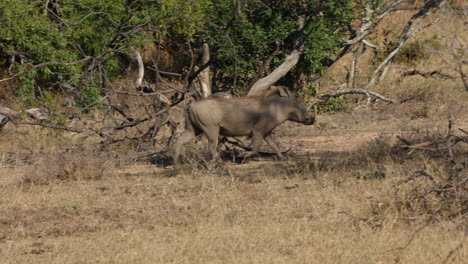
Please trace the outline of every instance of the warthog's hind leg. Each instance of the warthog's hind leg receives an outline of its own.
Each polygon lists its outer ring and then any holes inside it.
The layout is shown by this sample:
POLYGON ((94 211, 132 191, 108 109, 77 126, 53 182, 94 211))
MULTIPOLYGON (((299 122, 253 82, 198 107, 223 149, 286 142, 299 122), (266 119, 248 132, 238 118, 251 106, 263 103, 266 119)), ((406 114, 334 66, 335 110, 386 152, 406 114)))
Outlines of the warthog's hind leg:
POLYGON ((175 147, 175 153, 173 158, 174 162, 174 164, 177 164, 179 161, 180 156, 182 147, 185 144, 191 141, 197 136, 194 130, 190 130, 186 129, 179 137, 176 142, 175 147))
POLYGON ((260 134, 254 134, 252 138, 252 142, 251 146, 252 150, 247 152, 242 153, 238 156, 242 158, 243 158, 243 162, 247 159, 253 156, 258 154, 262 143, 263 141, 263 136, 260 134))
POLYGON ((276 152, 279 159, 284 159, 284 156, 282 154, 276 141, 272 134, 268 134, 268 135, 264 137, 264 139, 271 148, 276 152))
POLYGON ((208 140, 208 147, 213 159, 218 158, 218 152, 219 132, 219 127, 209 127, 205 129, 203 129, 206 136, 208 140))

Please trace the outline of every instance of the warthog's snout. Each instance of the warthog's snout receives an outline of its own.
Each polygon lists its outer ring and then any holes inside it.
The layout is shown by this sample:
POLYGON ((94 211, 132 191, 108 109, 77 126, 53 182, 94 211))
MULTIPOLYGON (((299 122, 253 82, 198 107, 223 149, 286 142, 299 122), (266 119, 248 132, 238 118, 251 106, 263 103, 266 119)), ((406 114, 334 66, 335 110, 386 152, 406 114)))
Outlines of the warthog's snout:
POLYGON ((315 114, 307 111, 303 106, 299 106, 299 110, 302 114, 302 123, 300 120, 299 123, 306 125, 310 125, 314 124, 316 120, 315 119, 315 114))
POLYGON ((309 117, 304 120, 303 124, 306 125, 311 125, 315 123, 315 117, 311 116, 313 117, 309 117))

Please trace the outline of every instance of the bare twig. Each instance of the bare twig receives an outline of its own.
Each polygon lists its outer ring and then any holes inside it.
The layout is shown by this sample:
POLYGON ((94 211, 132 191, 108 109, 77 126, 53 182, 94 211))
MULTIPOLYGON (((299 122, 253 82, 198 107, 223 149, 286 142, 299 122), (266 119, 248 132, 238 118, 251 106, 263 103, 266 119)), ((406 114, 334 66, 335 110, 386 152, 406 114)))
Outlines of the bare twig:
MULTIPOLYGON (((29 65, 29 68, 32 69, 39 68, 47 66, 55 65, 62 66, 70 66, 86 62, 92 59, 92 57, 90 56, 86 56, 86 57, 80 60, 72 62, 46 62, 34 65, 29 65)), ((0 83, 6 81, 11 80, 19 76, 27 71, 25 68, 17 73, 9 77, 2 79, 0 79, 0 83)))
MULTIPOLYGON (((357 30, 352 30, 355 36, 351 39, 344 42, 344 45, 350 46, 358 43, 365 40, 368 35, 373 32, 373 29, 377 23, 378 23, 396 7, 402 0, 398 0, 388 7, 387 10, 375 18, 373 20, 372 18, 377 10, 371 8, 371 1, 366 1, 364 9, 364 14, 361 20, 361 27, 357 30)), ((371 44, 370 47, 377 47, 371 44)))
POLYGON ((77 129, 75 128, 58 125, 51 124, 42 122, 38 122, 20 121, 13 121, 11 122, 17 125, 26 125, 37 126, 54 129, 67 131, 71 132, 80 133, 84 132, 86 130, 77 129))
POLYGON ((385 102, 394 104, 399 103, 395 100, 387 98, 376 92, 367 90, 359 89, 347 89, 343 90, 339 90, 333 91, 329 93, 317 96, 315 102, 311 104, 307 109, 311 109, 315 104, 325 101, 332 97, 335 97, 347 94, 359 94, 366 95, 369 99, 371 95, 385 102))
POLYGON ((416 70, 412 70, 406 72, 401 75, 402 78, 415 75, 419 75, 425 78, 433 77, 437 77, 445 79, 455 79, 456 77, 451 76, 447 74, 441 72, 441 70, 427 71, 427 72, 416 70))
MULTIPOLYGON (((395 136, 406 145, 400 146, 402 147, 411 149, 408 155, 412 153, 418 149, 436 150, 447 149, 449 150, 450 161, 452 162, 454 159, 452 147, 459 142, 468 143, 468 136, 461 136, 455 135, 453 131, 455 124, 452 116, 450 113, 448 120, 448 127, 447 134, 445 137, 430 141, 428 141, 416 144, 413 144, 408 140, 400 136, 395 136), (428 148, 429 146, 438 145, 445 145, 443 146, 437 146, 437 148, 428 148)), ((468 134, 467 132, 460 128, 458 129, 466 134, 468 134)))
POLYGON ((449 253, 443 263, 443 264, 448 263, 449 263, 450 260, 455 253, 460 250, 463 249, 466 239, 467 236, 465 236, 465 237, 461 243, 452 250, 449 253))
MULTIPOLYGON (((238 147, 242 149, 247 151, 251 151, 253 149, 247 146, 246 146, 239 141, 240 140, 234 141, 229 139, 225 137, 224 137, 221 143, 225 143, 225 142, 238 147)), ((263 155, 273 156, 277 154, 276 153, 259 151, 259 153, 263 155)), ((288 152, 295 146, 291 145, 284 150, 280 152, 283 153, 283 154, 288 152)))

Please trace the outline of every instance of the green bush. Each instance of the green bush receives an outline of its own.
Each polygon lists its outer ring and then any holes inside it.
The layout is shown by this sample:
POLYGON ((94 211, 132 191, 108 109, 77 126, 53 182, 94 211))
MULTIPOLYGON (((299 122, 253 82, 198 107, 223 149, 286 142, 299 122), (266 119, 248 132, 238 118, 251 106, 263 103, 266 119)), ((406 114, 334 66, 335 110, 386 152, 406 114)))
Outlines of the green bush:
MULTIPOLYGON (((253 0, 239 1, 213 0, 167 0, 163 1, 119 0, 98 1, 94 0, 70 0, 48 1, 48 7, 43 0, 20 1, 16 0, 2 0, 0 4, 0 57, 4 67, 10 68, 13 73, 21 73, 19 79, 21 83, 16 93, 28 103, 35 103, 30 99, 41 100, 41 91, 47 91, 53 94, 67 90, 65 82, 77 88, 72 92, 78 105, 83 107, 99 99, 101 88, 105 79, 112 81, 123 74, 122 57, 129 57, 129 49, 162 40, 180 47, 180 50, 187 50, 187 40, 195 51, 208 42, 213 54, 213 66, 225 82, 232 84, 233 89, 242 91, 256 74, 259 67, 270 55, 275 48, 275 41, 281 41, 281 50, 271 63, 272 70, 279 65, 290 51, 299 9, 296 0, 275 1, 271 0, 259 1, 253 0), (65 65, 60 63, 75 62, 87 57, 92 58, 84 62, 65 65), (40 67, 36 66, 47 62, 55 62, 40 67)), ((281 82, 291 85, 298 74, 321 74, 332 61, 341 44, 341 29, 353 19, 354 0, 335 1, 310 1, 309 6, 305 50, 298 64, 281 82)), ((186 56, 189 63, 191 58, 186 56)))
POLYGON ((428 58, 430 54, 429 53, 427 49, 425 47, 424 42, 420 41, 416 41, 407 45, 401 49, 395 60, 396 62, 410 64, 416 64, 428 58))
POLYGON ((319 113, 336 112, 345 112, 349 111, 349 105, 350 101, 351 100, 346 97, 338 97, 334 98, 331 98, 325 101, 320 103, 317 105, 317 109, 319 113))

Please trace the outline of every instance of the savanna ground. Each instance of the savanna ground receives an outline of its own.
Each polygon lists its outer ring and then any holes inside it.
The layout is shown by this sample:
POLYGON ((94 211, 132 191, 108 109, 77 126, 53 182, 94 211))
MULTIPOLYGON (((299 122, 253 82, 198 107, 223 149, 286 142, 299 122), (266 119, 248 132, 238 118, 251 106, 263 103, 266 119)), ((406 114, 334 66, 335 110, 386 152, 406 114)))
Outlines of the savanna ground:
MULTIPOLYGON (((96 138, 35 127, 7 125, 0 132, 0 263, 466 263, 467 256, 468 172, 468 144, 461 142, 453 146, 451 155, 447 149, 431 150, 419 149, 410 153, 396 135, 417 143, 444 138, 447 133, 449 118, 454 122, 453 133, 467 136, 457 128, 468 130, 468 96, 459 79, 455 80, 416 76, 401 78, 403 72, 412 69, 426 72, 448 68, 445 62, 430 55, 414 65, 398 65, 390 70, 388 80, 372 89, 398 101, 411 99, 402 104, 390 105, 380 103, 356 110, 358 97, 351 97, 348 112, 320 114, 314 127, 285 123, 275 132, 284 148, 291 147, 286 161, 277 161, 271 156, 260 156, 243 164, 231 160, 239 150, 230 145, 223 147, 223 162, 207 161, 206 140, 189 145, 184 165, 174 166, 170 158, 171 150, 165 145, 169 131, 161 131, 159 140, 164 143, 144 147, 145 152, 137 152, 132 144, 121 144, 103 151, 96 151, 96 138)), ((421 31, 420 39, 443 44, 438 36, 455 28, 463 28, 465 24, 455 27, 434 26, 434 31, 421 31)), ((388 20, 386 28, 404 25, 409 17, 400 16, 388 20)), ((346 75, 329 69, 337 84, 346 82, 338 79, 346 75)), ((363 59, 362 67, 372 66, 373 57, 363 59)), ((360 77, 363 84, 369 77, 365 68, 360 77)), ((182 107, 173 113, 180 115, 182 107)), ((341 64, 334 69, 343 69, 341 64)))
MULTIPOLYGON (((79 146, 84 140, 77 135, 52 132, 44 129, 7 127, 3 133, 0 178, 0 263, 463 263, 467 259, 466 192, 458 190, 440 191, 453 169, 448 162, 446 150, 434 151, 417 150, 409 155, 394 136, 399 135, 417 143, 445 136, 447 132, 448 116, 452 115, 456 128, 468 129, 467 95, 457 83, 440 86, 436 82, 431 89, 420 89, 418 85, 402 92, 386 91, 393 97, 403 97, 411 92, 415 99, 399 105, 380 104, 371 109, 364 108, 344 113, 320 115, 314 127, 284 123, 276 132, 284 147, 292 145, 287 161, 277 161, 271 156, 261 156, 244 164, 229 161, 230 154, 225 151, 225 161, 215 163, 206 160, 206 143, 204 139, 190 146, 185 163, 174 168, 165 153, 142 158, 131 152, 95 152, 79 146)), ((458 177, 467 179, 467 145, 459 143, 453 149, 457 168, 460 172, 458 177)))

